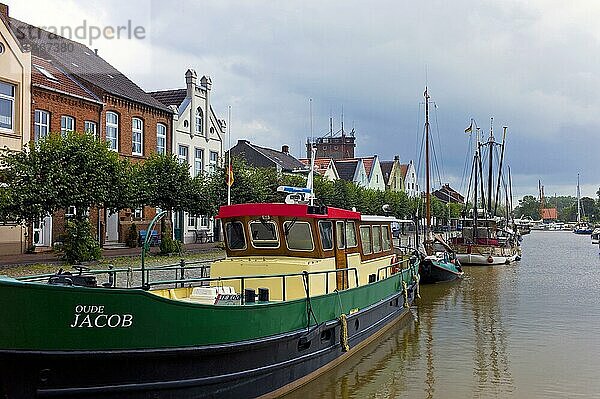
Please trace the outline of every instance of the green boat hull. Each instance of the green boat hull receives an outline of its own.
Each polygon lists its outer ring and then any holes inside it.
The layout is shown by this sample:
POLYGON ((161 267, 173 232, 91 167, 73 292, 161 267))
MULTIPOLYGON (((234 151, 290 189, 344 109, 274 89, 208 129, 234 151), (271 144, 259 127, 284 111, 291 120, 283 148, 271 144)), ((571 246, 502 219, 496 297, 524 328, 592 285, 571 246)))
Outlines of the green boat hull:
POLYGON ((363 286, 326 295, 284 302, 237 306, 209 306, 166 299, 141 290, 69 287, 22 282, 10 279, 0 279, 0 315, 3 325, 0 331, 0 397, 13 398, 58 397, 104 398, 145 398, 254 397, 280 391, 308 378, 351 353, 407 312, 406 304, 412 302, 416 287, 414 277, 418 262, 412 270, 363 286), (343 313, 347 322, 339 321, 343 313))

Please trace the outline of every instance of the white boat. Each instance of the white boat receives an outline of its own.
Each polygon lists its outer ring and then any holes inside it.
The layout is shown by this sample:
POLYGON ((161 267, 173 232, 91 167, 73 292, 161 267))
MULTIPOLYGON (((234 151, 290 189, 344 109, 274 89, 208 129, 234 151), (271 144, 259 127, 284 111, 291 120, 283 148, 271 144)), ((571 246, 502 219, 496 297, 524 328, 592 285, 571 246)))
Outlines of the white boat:
POLYGON ((595 228, 592 233, 591 236, 591 240, 592 244, 600 244, 600 228, 595 228))

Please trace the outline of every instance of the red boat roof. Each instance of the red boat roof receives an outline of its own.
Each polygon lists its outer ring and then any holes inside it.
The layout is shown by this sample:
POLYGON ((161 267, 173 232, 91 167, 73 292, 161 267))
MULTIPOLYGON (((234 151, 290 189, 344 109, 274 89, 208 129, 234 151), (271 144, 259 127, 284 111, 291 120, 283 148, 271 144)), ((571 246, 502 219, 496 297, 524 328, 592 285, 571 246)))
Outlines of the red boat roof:
POLYGON ((249 216, 272 216, 295 217, 325 219, 351 219, 360 220, 361 216, 359 212, 352 211, 331 207, 326 207, 324 214, 308 212, 309 207, 305 204, 262 203, 249 203, 245 204, 238 204, 226 206, 221 206, 217 218, 227 218, 249 216))

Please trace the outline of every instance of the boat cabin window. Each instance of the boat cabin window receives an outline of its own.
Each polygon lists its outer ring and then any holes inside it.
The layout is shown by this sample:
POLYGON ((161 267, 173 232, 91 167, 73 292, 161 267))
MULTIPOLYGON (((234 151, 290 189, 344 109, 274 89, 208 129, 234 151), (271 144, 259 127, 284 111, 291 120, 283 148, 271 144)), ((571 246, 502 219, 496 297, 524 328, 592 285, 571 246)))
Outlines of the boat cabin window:
POLYGON ((382 246, 384 251, 387 251, 391 249, 391 244, 389 232, 389 226, 385 225, 383 225, 382 227, 381 225, 382 231, 382 246))
POLYGON ((260 220, 258 221, 253 221, 249 223, 252 242, 252 245, 257 248, 275 248, 279 247, 279 242, 277 234, 277 225, 271 221, 260 220))
POLYGON ((357 240, 355 226, 355 222, 351 221, 347 221, 346 224, 346 243, 348 248, 356 247, 357 245, 357 240))
POLYGON ((346 238, 344 222, 342 221, 336 221, 336 232, 337 248, 340 249, 344 249, 346 245, 346 238))
POLYGON ((225 228, 225 233, 227 241, 228 248, 231 250, 242 250, 246 249, 246 245, 244 229, 242 223, 238 221, 235 221, 226 223, 225 228))
POLYGON ((307 251, 314 251, 314 246, 310 224, 308 222, 286 221, 283 225, 285 238, 288 249, 292 250, 307 251))
POLYGON ((331 221, 319 221, 319 231, 323 250, 329 250, 333 249, 333 226, 331 221))
POLYGON ((372 226, 373 244, 373 252, 378 253, 376 252, 381 252, 382 248, 381 237, 381 226, 372 226))
POLYGON ((371 230, 370 226, 360 226, 360 234, 362 246, 362 249, 363 255, 367 255, 372 253, 371 238, 371 230))

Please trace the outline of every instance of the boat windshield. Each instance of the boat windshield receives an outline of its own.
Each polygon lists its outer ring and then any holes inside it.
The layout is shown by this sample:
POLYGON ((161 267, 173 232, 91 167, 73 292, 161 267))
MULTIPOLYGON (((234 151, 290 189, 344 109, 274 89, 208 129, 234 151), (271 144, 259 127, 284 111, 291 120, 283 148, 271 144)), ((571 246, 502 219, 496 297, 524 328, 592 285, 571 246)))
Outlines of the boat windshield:
POLYGON ((246 248, 246 243, 243 225, 240 221, 234 221, 226 224, 225 231, 227 242, 229 249, 234 250, 242 250, 246 248))
POLYGON ((261 221, 254 221, 250 222, 250 229, 252 241, 252 245, 257 248, 274 248, 279 247, 279 242, 277 234, 277 225, 272 221, 259 220, 261 221))
POLYGON ((312 237, 311 227, 308 222, 290 221, 286 221, 283 226, 284 226, 285 237, 287 246, 289 250, 314 251, 314 245, 312 237))

